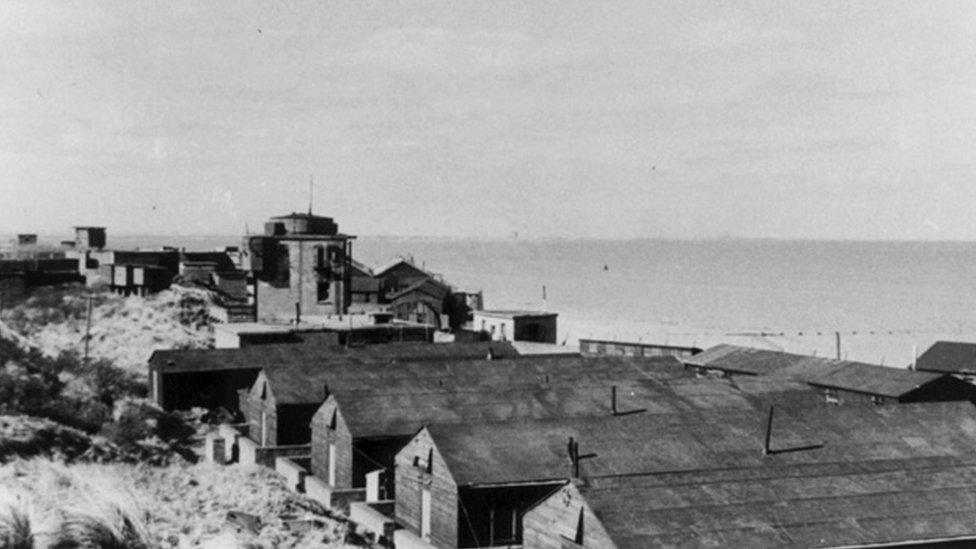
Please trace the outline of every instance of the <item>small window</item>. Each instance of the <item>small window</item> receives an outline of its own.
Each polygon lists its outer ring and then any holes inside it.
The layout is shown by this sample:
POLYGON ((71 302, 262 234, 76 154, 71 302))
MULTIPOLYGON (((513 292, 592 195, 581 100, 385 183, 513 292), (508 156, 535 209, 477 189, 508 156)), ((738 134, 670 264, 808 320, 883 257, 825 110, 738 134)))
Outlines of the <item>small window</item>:
POLYGON ((329 299, 330 288, 330 284, 328 281, 324 281, 320 280, 317 284, 317 300, 321 302, 329 299))
POLYGON ((872 404, 877 405, 883 405, 885 401, 884 397, 873 395, 871 399, 872 400, 872 404))
POLYGON ((834 389, 828 389, 830 388, 824 390, 824 394, 826 403, 834 405, 840 404, 840 400, 834 389))

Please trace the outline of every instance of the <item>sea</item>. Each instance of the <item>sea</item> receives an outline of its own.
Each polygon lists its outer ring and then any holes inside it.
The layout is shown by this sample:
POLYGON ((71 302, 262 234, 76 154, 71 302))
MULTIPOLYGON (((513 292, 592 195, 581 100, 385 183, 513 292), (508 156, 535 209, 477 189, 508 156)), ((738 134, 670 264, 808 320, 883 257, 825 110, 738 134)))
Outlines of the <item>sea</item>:
MULTIPOLYGON (((463 290, 483 292, 485 308, 545 310, 558 313, 558 343, 574 346, 581 337, 707 347, 722 342, 832 357, 904 368, 936 340, 976 341, 976 242, 881 242, 849 241, 723 240, 471 239, 362 236, 354 240, 353 257, 374 268, 405 257, 463 290)), ((240 243, 240 236, 110 236, 109 247, 124 248, 172 245, 201 250, 240 243)))

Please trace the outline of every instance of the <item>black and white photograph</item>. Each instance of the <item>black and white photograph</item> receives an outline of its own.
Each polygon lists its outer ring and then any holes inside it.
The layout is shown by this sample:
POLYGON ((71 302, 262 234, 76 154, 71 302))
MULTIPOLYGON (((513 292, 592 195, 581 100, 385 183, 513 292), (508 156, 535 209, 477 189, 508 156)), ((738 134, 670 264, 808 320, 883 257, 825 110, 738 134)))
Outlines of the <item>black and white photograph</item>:
POLYGON ((976 548, 976 1, 900 0, 0 0, 0 549, 337 549, 976 548))

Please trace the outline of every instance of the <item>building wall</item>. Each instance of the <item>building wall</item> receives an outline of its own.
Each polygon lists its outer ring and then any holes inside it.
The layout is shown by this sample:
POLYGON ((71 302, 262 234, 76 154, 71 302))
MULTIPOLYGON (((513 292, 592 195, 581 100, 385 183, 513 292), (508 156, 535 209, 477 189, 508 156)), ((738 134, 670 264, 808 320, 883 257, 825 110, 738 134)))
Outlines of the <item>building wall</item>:
POLYGON ((397 522, 416 535, 420 536, 421 518, 421 491, 427 488, 431 494, 431 533, 430 542, 437 547, 452 548, 457 547, 458 537, 458 489, 427 431, 422 430, 397 454, 395 468, 395 513, 397 522), (430 455, 431 460, 430 473, 427 472, 426 461, 430 455), (420 458, 419 467, 413 464, 416 456, 420 458))
POLYGON ((236 369, 234 370, 218 370, 187 372, 156 373, 151 371, 152 392, 158 396, 158 404, 166 410, 185 410, 195 407, 214 409, 222 407, 235 414, 240 409, 239 390, 249 388, 254 382, 258 373, 258 369, 236 369))
POLYGON ((693 356, 702 351, 696 348, 661 345, 633 342, 623 342, 580 339, 580 352, 585 355, 630 356, 642 357, 671 356, 682 358, 693 356))
POLYGON ((313 417, 311 425, 312 429, 311 442, 312 451, 311 460, 311 470, 313 475, 327 483, 329 476, 329 443, 335 444, 336 453, 335 488, 345 489, 353 487, 353 440, 344 419, 339 412, 335 403, 334 399, 329 399, 319 408, 313 417), (330 428, 334 413, 336 429, 330 428))
POLYGON ((577 488, 571 484, 567 484, 524 514, 523 521, 523 546, 538 549, 561 549, 589 548, 612 549, 616 547, 605 528, 587 504, 577 488), (574 542, 577 538, 581 512, 583 521, 582 545, 574 542))
POLYGON ((519 341, 528 341, 546 343, 557 343, 557 327, 556 316, 547 316, 545 317, 528 317, 515 319, 515 331, 514 340, 519 341))
POLYGON ((266 379, 263 373, 258 376, 242 403, 241 410, 249 426, 247 436, 257 444, 262 444, 262 411, 266 414, 267 445, 276 445, 278 420, 273 398, 270 387, 266 387, 266 379))
POLYGON ((533 317, 535 316, 513 318, 482 315, 475 311, 473 315, 473 329, 487 332, 492 340, 526 341, 546 343, 557 343, 557 319, 556 315, 533 317))
POLYGON ((295 315, 295 303, 300 303, 302 315, 315 315, 344 314, 350 301, 348 277, 349 269, 333 269, 327 273, 320 269, 318 262, 318 248, 325 250, 325 266, 329 265, 328 256, 330 248, 340 250, 335 252, 341 261, 344 256, 344 241, 340 239, 323 239, 321 240, 281 240, 276 244, 287 249, 287 261, 278 266, 279 269, 287 269, 287 277, 280 276, 273 279, 259 277, 256 281, 257 316, 260 320, 281 319, 293 319, 295 315), (319 284, 320 280, 328 284, 328 294, 325 299, 319 300, 319 284))
POLYGON ((0 272, 0 307, 8 307, 25 299, 27 294, 24 273, 20 272, 0 272))
POLYGON ((484 316, 479 316, 476 312, 473 318, 474 329, 482 331, 489 334, 490 339, 495 341, 508 340, 513 340, 513 335, 514 321, 509 318, 500 318, 484 316))

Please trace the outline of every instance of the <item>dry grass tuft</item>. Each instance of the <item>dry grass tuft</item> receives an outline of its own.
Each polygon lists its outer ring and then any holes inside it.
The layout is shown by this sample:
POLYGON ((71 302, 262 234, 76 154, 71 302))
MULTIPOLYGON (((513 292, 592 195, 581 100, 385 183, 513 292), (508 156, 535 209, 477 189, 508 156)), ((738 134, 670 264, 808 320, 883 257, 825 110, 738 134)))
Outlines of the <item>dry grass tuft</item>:
POLYGON ((73 548, 158 547, 168 548, 201 547, 223 548, 344 547, 345 525, 326 516, 317 504, 288 490, 279 476, 269 469, 254 467, 176 464, 163 467, 127 464, 102 464, 80 463, 68 465, 41 459, 15 461, 0 467, 0 494, 7 491, 28 494, 31 508, 49 510, 50 518, 31 520, 30 525, 35 535, 33 547, 73 548), (240 530, 226 519, 230 510, 257 515, 262 526, 256 534, 240 530), (313 518, 326 526, 302 533, 288 531, 284 519, 297 517, 313 518))
POLYGON ((0 549, 34 549, 36 538, 30 512, 21 505, 13 504, 7 506, 5 512, 0 512, 0 549))

